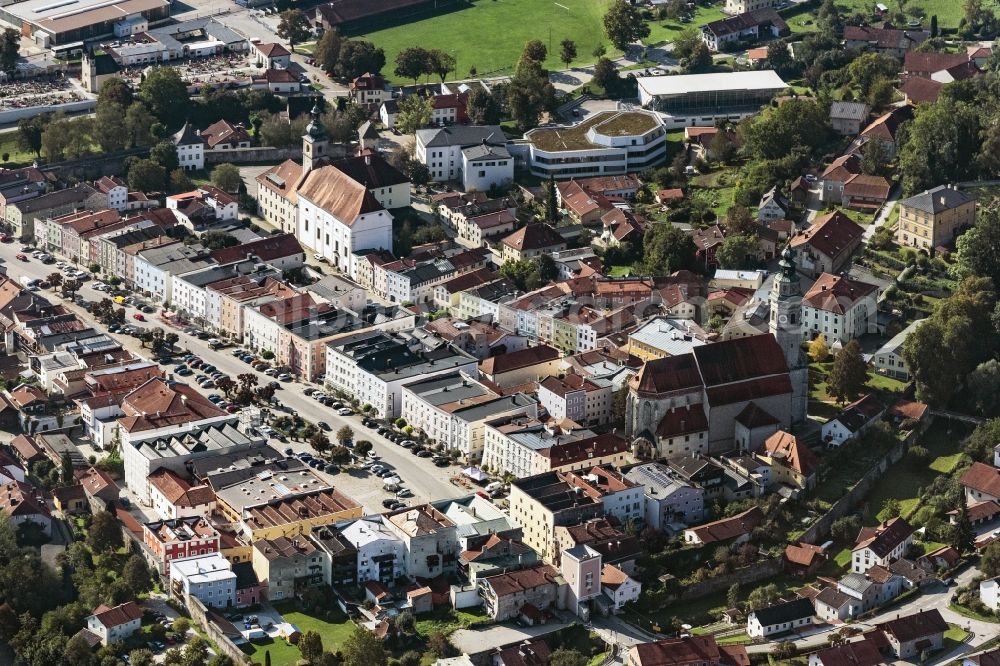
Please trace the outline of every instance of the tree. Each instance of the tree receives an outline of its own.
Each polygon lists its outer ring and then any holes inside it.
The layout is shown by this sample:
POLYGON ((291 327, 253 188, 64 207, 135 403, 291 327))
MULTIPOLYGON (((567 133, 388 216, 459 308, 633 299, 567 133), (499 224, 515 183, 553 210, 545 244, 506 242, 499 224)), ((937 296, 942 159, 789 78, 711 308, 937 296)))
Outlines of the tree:
POLYGON ((747 596, 747 607, 751 610, 755 610, 767 607, 773 604, 780 596, 777 586, 773 584, 768 584, 755 589, 747 596))
POLYGON ((429 73, 434 73, 438 75, 443 84, 449 72, 455 70, 456 66, 456 61, 453 55, 439 49, 430 50, 428 63, 429 69, 429 73))
POLYGON ((956 240, 957 264, 954 270, 960 277, 971 276, 980 276, 988 278, 1000 288, 1000 208, 993 206, 985 206, 979 210, 975 224, 956 240))
POLYGON ((727 589, 727 605, 729 609, 738 608, 740 595, 740 588, 739 583, 734 583, 727 589))
POLYGON ((321 68, 329 74, 335 70, 339 57, 341 46, 341 39, 339 33, 334 29, 327 29, 323 34, 318 41, 313 54, 316 62, 321 68))
POLYGON ((839 518, 832 523, 831 528, 831 535, 837 540, 844 543, 853 543, 861 528, 861 523, 860 518, 853 514, 839 518))
POLYGON ((124 107, 112 101, 104 103, 98 103, 95 116, 94 137, 102 151, 109 152, 120 151, 126 147, 128 139, 128 133, 125 120, 126 114, 124 107))
POLYGON ((179 163, 176 146, 170 141, 161 141, 154 146, 150 151, 150 159, 164 168, 167 173, 179 167, 179 163))
POLYGON ((409 635, 415 632, 415 619, 413 614, 408 611, 403 611, 396 616, 394 620, 394 626, 396 631, 404 635, 409 635))
POLYGON ((944 97, 933 104, 918 106, 914 120, 906 125, 907 131, 898 156, 899 174, 904 193, 911 194, 927 189, 943 182, 953 182, 971 179, 976 173, 977 161, 969 157, 978 154, 981 143, 981 120, 979 111, 974 105, 944 97))
POLYGON ((550 662, 551 666, 586 666, 588 659, 578 651, 571 648, 561 647, 552 653, 550 662))
POLYGON ((352 441, 354 437, 354 433, 353 429, 349 426, 346 425, 337 430, 336 437, 337 441, 343 445, 347 442, 352 441))
POLYGON ((606 35, 614 46, 623 51, 627 49, 631 43, 645 39, 650 35, 650 29, 639 12, 639 8, 626 0, 615 0, 606 13, 603 22, 606 35))
POLYGON ((573 60, 575 60, 577 56, 577 47, 575 41, 568 39, 563 39, 560 44, 560 59, 568 69, 573 60))
POLYGON ((422 47, 417 46, 407 48, 402 51, 396 56, 394 73, 398 76, 405 78, 412 79, 415 85, 418 79, 431 71, 431 53, 422 47))
POLYGON ((452 647, 446 636, 440 632, 435 632, 428 638, 427 646, 432 652, 440 658, 445 658, 449 657, 452 651, 452 647))
POLYGON ((154 139, 152 130, 155 120, 146 105, 142 103, 135 103, 128 107, 125 116, 126 147, 139 147, 151 145, 154 139))
POLYGON ((781 660, 787 662, 795 657, 798 653, 798 649, 794 641, 786 639, 779 642, 774 648, 771 653, 775 658, 777 660, 781 660))
POLYGON ((99 108, 105 104, 114 104, 119 106, 123 109, 127 109, 134 102, 134 97, 132 89, 128 82, 118 76, 114 76, 102 81, 97 103, 99 108))
POLYGON ((961 553, 968 553, 973 551, 975 547, 975 533, 968 514, 968 508, 965 490, 959 492, 960 504, 958 511, 958 517, 954 533, 954 540, 951 545, 961 553))
POLYGON ((183 636, 187 634, 191 627, 191 621, 187 618, 182 616, 175 619, 172 624, 171 627, 174 632, 183 636))
POLYGON ((643 240, 643 258, 638 267, 639 272, 644 275, 655 276, 668 275, 672 272, 689 268, 694 264, 694 260, 696 248, 690 236, 672 224, 657 224, 648 228, 643 240))
POLYGON ((939 32, 938 21, 938 17, 936 14, 931 16, 930 23, 930 34, 932 39, 938 37, 939 32))
POLYGON ((212 250, 235 246, 240 244, 239 240, 234 236, 223 231, 213 230, 204 233, 201 238, 201 244, 205 247, 212 250))
POLYGON ((378 74, 385 65, 385 55, 383 50, 374 46, 370 41, 346 40, 342 41, 340 52, 336 66, 336 73, 343 78, 355 78, 367 72, 378 74))
POLYGON ((469 92, 466 103, 467 108, 466 112, 470 123, 477 125, 488 125, 497 124, 500 120, 500 110, 499 105, 491 92, 482 86, 476 86, 469 92))
POLYGON ((728 235, 723 241, 716 253, 716 258, 721 268, 728 269, 744 269, 749 268, 757 264, 758 241, 756 236, 750 235, 728 235))
POLYGON ((545 200, 546 221, 552 224, 556 224, 560 218, 559 213, 557 191, 554 177, 551 174, 547 184, 545 200))
POLYGON ((981 414, 988 417, 995 416, 1000 410, 1000 362, 996 359, 991 359, 979 365, 967 377, 968 394, 972 397, 976 410, 981 414))
POLYGON ((867 375, 868 369, 863 357, 860 345, 856 340, 850 340, 836 356, 827 381, 829 394, 840 402, 845 402, 857 398, 863 390, 867 381, 867 375))
POLYGON ((239 168, 230 163, 221 163, 214 167, 212 171, 212 180, 216 187, 225 192, 232 193, 239 191, 242 181, 239 168))
POLYGON ((419 95, 410 95, 401 99, 398 103, 398 111, 396 121, 396 126, 402 134, 411 134, 420 129, 429 125, 433 114, 433 101, 431 97, 423 97, 419 95))
POLYGON ((883 520, 890 520, 901 515, 901 506, 898 499, 889 497, 883 504, 879 514, 883 520))
POLYGON ((533 263, 525 260, 518 260, 516 261, 507 261, 501 266, 499 271, 500 275, 511 280, 516 287, 521 291, 528 291, 527 283, 528 278, 534 269, 533 263))
POLYGON ((823 362, 828 358, 830 351, 823 334, 820 334, 810 342, 808 353, 810 358, 815 362, 823 362))
POLYGON ((739 131, 744 140, 744 150, 747 155, 758 160, 775 160, 788 157, 795 149, 800 148, 810 152, 817 150, 825 144, 829 135, 827 113, 816 101, 800 98, 788 101, 740 124, 739 131))
POLYGON ((41 114, 32 117, 23 119, 18 122, 17 129, 17 144, 19 149, 35 153, 36 157, 40 157, 42 146, 42 136, 50 116, 47 114, 41 114))
POLYGON ((139 99, 147 105, 151 113, 161 122, 168 127, 178 127, 181 123, 183 115, 189 107, 188 103, 189 97, 186 84, 182 79, 177 69, 169 66, 161 66, 152 69, 139 86, 139 99))
POLYGON ((208 654, 208 646, 205 640, 199 636, 195 636, 189 639, 183 651, 183 656, 179 666, 205 666, 208 654))
POLYGON ((885 177, 890 175, 891 170, 889 166, 890 157, 886 143, 878 139, 874 139, 865 143, 862 149, 861 169, 864 174, 871 175, 876 175, 885 177))
POLYGON ((302 634, 299 639, 298 645, 302 658, 310 664, 316 664, 323 653, 323 649, 322 638, 318 632, 310 630, 302 634))
POLYGON ((430 182, 431 178, 429 168, 424 163, 418 162, 414 162, 411 167, 410 172, 410 180, 412 184, 419 186, 425 186, 430 182))
POLYGON ((853 84, 859 88, 861 98, 867 98, 874 83, 880 79, 890 80, 898 74, 900 67, 899 61, 890 56, 875 52, 867 52, 856 57, 847 68, 853 84))
POLYGON ((153 653, 147 649, 144 648, 132 650, 129 654, 129 666, 153 666, 155 662, 153 653))
POLYGON ((164 167, 149 159, 140 159, 132 164, 128 171, 128 182, 130 190, 145 192, 150 192, 161 191, 164 187, 167 173, 164 167))
POLYGON ((542 64, 547 58, 547 49, 545 45, 541 40, 535 39, 527 41, 522 52, 522 58, 529 59, 542 64))
POLYGON ((13 77, 16 72, 16 63, 19 56, 20 34, 14 29, 8 28, 3 31, 2 38, 0 38, 0 71, 4 72, 8 77, 13 77))
POLYGON ((986 546, 981 554, 980 567, 980 571, 988 578, 992 578, 1000 576, 1000 541, 993 541, 986 546))
POLYGON ((713 62, 711 52, 706 44, 699 42, 694 48, 685 68, 685 72, 690 74, 695 73, 704 73, 711 69, 713 62))
MULTIPOLYGON (((371 632, 357 625, 343 644, 340 649, 343 659, 344 666, 387 666, 386 654, 381 641, 371 632)), ((432 647, 429 642, 427 647, 432 647)))
POLYGON ((605 57, 601 57, 595 64, 592 78, 592 82, 606 91, 614 87, 619 80, 619 75, 617 69, 611 60, 605 57))
MULTIPOLYGON (((749 209, 743 206, 733 206, 727 211, 725 225, 726 232, 731 235, 755 235, 758 229, 758 223, 754 215, 752 215, 749 209)), ((720 131, 717 136, 722 133, 720 131)))
POLYGON ((87 536, 87 545, 96 553, 108 553, 121 547, 123 542, 121 529, 115 516, 107 511, 101 511, 94 515, 87 536))
POLYGON ((185 170, 181 168, 177 168, 169 173, 169 187, 172 192, 187 192, 194 189, 195 185, 185 170))
POLYGON ((772 41, 767 48, 767 56, 768 66, 776 71, 781 75, 787 74, 788 70, 795 64, 789 51, 788 45, 781 41, 772 41))
POLYGON ((681 31, 674 39, 672 53, 678 60, 684 60, 690 58, 698 44, 702 43, 700 32, 692 26, 681 31))
POLYGON ((373 450, 373 446, 371 442, 367 440, 362 440, 355 443, 354 450, 357 455, 362 457, 366 456, 369 452, 373 450))
POLYGON ((276 33, 279 37, 288 41, 291 51, 295 52, 295 45, 308 39, 311 34, 311 25, 304 11, 300 9, 289 9, 281 13, 279 22, 276 33))
POLYGON ((132 555, 126 562, 122 570, 122 578, 132 591, 135 596, 152 590, 152 581, 149 569, 144 559, 137 555, 132 555))

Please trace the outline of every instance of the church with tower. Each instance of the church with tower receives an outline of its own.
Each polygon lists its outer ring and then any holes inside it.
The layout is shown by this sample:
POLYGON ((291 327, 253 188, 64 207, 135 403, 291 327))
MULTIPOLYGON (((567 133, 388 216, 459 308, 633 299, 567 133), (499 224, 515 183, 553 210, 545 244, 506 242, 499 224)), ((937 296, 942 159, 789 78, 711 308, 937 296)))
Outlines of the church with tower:
POLYGON ((410 206, 410 180, 378 153, 365 125, 359 131, 359 141, 353 153, 348 155, 348 146, 331 142, 321 120, 322 111, 318 97, 303 135, 301 161, 286 160, 256 177, 258 188, 258 212, 263 218, 283 231, 294 233, 301 244, 353 278, 355 274, 356 253, 365 250, 392 250, 392 216, 389 209, 410 206))
POLYGON ((776 430, 788 430, 805 421, 808 392, 808 367, 801 349, 801 290, 791 253, 786 248, 770 296, 769 333, 717 342, 696 347, 690 353, 649 361, 630 382, 626 408, 626 436, 632 440, 635 454, 643 459, 756 450, 776 430))

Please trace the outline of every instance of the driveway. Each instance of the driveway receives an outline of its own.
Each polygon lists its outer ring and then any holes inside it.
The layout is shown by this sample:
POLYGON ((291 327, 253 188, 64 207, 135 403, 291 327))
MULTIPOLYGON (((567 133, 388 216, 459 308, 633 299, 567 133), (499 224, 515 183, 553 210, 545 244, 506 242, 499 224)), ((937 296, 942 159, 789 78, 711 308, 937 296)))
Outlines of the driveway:
POLYGON ((888 199, 881 209, 875 221, 865 229, 863 236, 863 242, 868 243, 878 228, 887 223, 899 199, 901 190, 898 184, 891 191, 888 199))
POLYGON ((547 624, 528 627, 522 627, 512 623, 491 626, 485 629, 478 630, 460 629, 451 634, 450 641, 461 653, 470 655, 492 650, 528 639, 549 634, 570 625, 550 620, 547 624))

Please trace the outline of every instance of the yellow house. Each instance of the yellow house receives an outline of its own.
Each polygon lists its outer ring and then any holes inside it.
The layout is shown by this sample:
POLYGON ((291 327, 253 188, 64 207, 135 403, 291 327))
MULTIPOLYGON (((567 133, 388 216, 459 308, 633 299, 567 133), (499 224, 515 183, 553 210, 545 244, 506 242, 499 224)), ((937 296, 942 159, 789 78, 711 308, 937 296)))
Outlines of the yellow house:
POLYGON ((808 446, 801 442, 796 437, 785 431, 779 430, 765 440, 763 451, 757 455, 761 460, 771 466, 771 484, 783 484, 801 489, 809 489, 815 485, 815 475, 818 459, 808 446))
POLYGON ((972 226, 975 220, 975 199, 965 193, 950 186, 942 185, 899 202, 900 214, 895 240, 901 245, 927 249, 950 243, 961 229, 972 226))
POLYGON ((652 320, 628 335, 627 351, 646 362, 677 355, 690 353, 694 347, 706 344, 701 338, 705 334, 699 327, 688 321, 674 320, 661 317, 652 320))

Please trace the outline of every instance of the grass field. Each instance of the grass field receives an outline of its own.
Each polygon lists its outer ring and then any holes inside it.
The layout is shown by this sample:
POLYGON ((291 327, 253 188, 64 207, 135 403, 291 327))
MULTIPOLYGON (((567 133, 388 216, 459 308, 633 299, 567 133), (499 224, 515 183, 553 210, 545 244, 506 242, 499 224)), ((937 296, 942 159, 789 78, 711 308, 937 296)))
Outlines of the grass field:
POLYGON ((644 43, 651 45, 674 40, 684 29, 689 28, 697 29, 697 27, 725 17, 721 10, 721 4, 710 7, 698 6, 695 11, 691 22, 686 24, 671 20, 649 22, 650 34, 644 43))
POLYGON ((919 444, 927 448, 931 456, 931 462, 919 464, 909 458, 905 458, 893 466, 868 497, 869 510, 865 520, 872 524, 886 518, 882 513, 882 509, 887 499, 894 498, 899 501, 902 516, 908 517, 919 508, 919 489, 931 483, 938 475, 951 473, 959 463, 962 455, 960 450, 961 442, 968 433, 966 428, 951 424, 944 420, 937 420, 919 440, 919 444))
POLYGON ((6 154, 10 159, 3 162, 2 166, 12 168, 18 166, 24 166, 29 165, 37 159, 34 153, 19 150, 17 146, 17 131, 0 132, 0 155, 6 154))
MULTIPOLYGON (((294 604, 276 604, 276 609, 280 611, 285 621, 294 624, 304 633, 308 631, 317 631, 322 638, 325 649, 335 651, 353 632, 355 626, 345 615, 339 622, 329 622, 293 609, 294 604)), ((270 652, 272 666, 294 666, 301 657, 299 648, 281 639, 274 640, 268 639, 267 643, 257 641, 250 643, 245 651, 255 662, 265 663, 265 652, 270 652)))
POLYGON ((560 42, 566 38, 576 42, 578 56, 573 65, 591 64, 594 60, 593 51, 601 43, 613 51, 603 33, 603 15, 611 0, 562 0, 558 2, 539 0, 476 0, 470 6, 405 24, 377 30, 362 36, 385 50, 386 64, 383 74, 398 83, 407 83, 393 74, 396 55, 406 48, 417 45, 430 49, 439 49, 451 53, 456 59, 456 76, 465 77, 474 65, 480 77, 511 72, 526 42, 538 38, 549 47, 546 65, 551 70, 564 69, 565 65, 559 60, 560 42))

